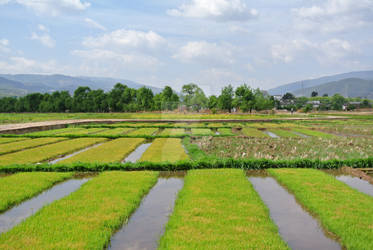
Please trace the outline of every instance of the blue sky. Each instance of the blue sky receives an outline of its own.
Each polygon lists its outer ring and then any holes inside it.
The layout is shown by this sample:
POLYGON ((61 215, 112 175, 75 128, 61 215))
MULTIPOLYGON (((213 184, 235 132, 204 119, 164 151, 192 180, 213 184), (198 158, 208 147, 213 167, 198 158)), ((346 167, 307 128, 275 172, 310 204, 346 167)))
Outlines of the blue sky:
POLYGON ((373 0, 290 0, 286 1, 270 0, 259 1, 239 0, 150 0, 123 1, 65 0, 0 0, 0 73, 39 73, 117 77, 161 87, 167 84, 179 90, 182 85, 191 82, 201 85, 208 94, 215 93, 228 83, 237 86, 245 82, 252 87, 266 89, 293 81, 358 70, 373 70, 373 0))

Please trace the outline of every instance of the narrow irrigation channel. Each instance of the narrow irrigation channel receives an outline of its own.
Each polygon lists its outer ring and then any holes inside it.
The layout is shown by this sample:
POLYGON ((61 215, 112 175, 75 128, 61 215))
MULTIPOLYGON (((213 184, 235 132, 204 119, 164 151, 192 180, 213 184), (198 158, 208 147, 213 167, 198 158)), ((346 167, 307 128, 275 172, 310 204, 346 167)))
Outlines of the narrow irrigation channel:
POLYGON ((185 172, 161 172, 161 173, 155 186, 151 189, 149 193, 143 200, 139 207, 126 224, 111 238, 111 242, 108 249, 157 249, 158 241, 163 233, 164 232, 164 228, 173 209, 178 192, 183 186, 183 179, 185 175, 185 172))
POLYGON ((148 143, 146 143, 142 144, 138 147, 124 159, 123 163, 127 162, 131 162, 134 163, 138 161, 146 150, 149 148, 152 143, 150 142, 148 143))
POLYGON ((361 192, 371 196, 373 197, 373 185, 367 181, 359 178, 350 174, 343 170, 325 170, 323 171, 334 176, 338 180, 343 182, 353 188, 361 192))
POLYGON ((306 135, 295 131, 293 131, 291 132, 303 138, 307 138, 310 137, 306 135))
POLYGON ((271 137, 272 138, 279 138, 279 136, 272 132, 268 131, 264 131, 264 133, 265 133, 271 137))
POLYGON ((90 149, 95 148, 103 144, 104 143, 99 143, 97 144, 96 144, 75 152, 71 154, 66 155, 62 157, 49 161, 50 164, 55 164, 61 161, 72 157, 78 154, 86 151, 90 149))
POLYGON ((279 229, 279 233, 292 249, 322 249, 326 250, 333 249, 341 249, 340 245, 335 240, 330 237, 325 232, 320 226, 317 220, 315 219, 297 203, 294 197, 273 178, 268 175, 266 171, 248 171, 247 176, 262 199, 269 209, 271 217, 279 229))
POLYGON ((77 176, 73 179, 68 180, 56 185, 51 188, 32 198, 20 204, 1 214, 0 215, 0 234, 10 230, 12 228, 27 218, 34 214, 44 206, 49 204, 66 196, 75 191, 79 188, 86 182, 91 178, 84 176, 77 176))

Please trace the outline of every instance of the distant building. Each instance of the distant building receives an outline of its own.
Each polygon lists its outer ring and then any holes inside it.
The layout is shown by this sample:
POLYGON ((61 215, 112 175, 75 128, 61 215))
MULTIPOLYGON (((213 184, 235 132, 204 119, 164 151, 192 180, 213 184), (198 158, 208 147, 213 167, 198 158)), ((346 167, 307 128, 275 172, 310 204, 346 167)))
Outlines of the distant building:
POLYGON ((314 108, 319 108, 321 103, 322 102, 315 100, 317 101, 307 101, 306 105, 307 104, 311 104, 313 107, 314 108))

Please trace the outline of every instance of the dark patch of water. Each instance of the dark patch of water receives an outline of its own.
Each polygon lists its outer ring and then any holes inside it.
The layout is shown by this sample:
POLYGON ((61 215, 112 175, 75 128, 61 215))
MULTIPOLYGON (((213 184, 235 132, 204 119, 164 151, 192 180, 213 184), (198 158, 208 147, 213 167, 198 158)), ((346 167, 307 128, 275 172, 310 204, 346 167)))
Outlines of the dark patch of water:
MULTIPOLYGON (((183 179, 174 176, 166 178, 162 177, 159 178, 157 184, 150 190, 149 194, 145 197, 137 210, 130 218, 127 224, 111 238, 111 243, 108 249, 157 249, 159 240, 164 231, 165 226, 168 220, 168 217, 172 212, 178 191, 183 187, 183 179)), ((170 173, 164 172, 163 175, 170 175, 170 173)))
POLYGON ((69 154, 60 158, 59 158, 49 161, 50 164, 55 164, 61 161, 72 157, 78 154, 86 151, 90 149, 95 148, 103 144, 104 143, 98 143, 100 144, 96 144, 75 152, 71 154, 69 154))
POLYGON ((329 238, 316 219, 315 219, 297 203, 295 199, 287 190, 277 183, 275 179, 271 177, 249 177, 249 179, 260 196, 269 209, 271 217, 279 229, 279 233, 292 249, 341 249, 340 245, 333 239, 329 238))
POLYGON ((130 162, 134 163, 137 162, 152 143, 145 143, 136 148, 133 152, 128 155, 123 162, 130 162))
POLYGON ((77 190, 83 184, 89 180, 87 177, 82 179, 72 179, 56 185, 51 188, 32 198, 8 210, 0 215, 0 234, 5 232, 9 230, 27 218, 34 214, 43 207, 51 203, 64 197, 77 190))

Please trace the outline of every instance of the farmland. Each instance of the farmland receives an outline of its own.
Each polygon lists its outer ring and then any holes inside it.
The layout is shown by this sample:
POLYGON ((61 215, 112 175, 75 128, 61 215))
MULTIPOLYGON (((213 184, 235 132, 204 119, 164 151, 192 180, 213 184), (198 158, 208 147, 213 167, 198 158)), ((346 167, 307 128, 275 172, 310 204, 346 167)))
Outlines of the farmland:
MULTIPOLYGON (((340 169, 347 166, 361 170, 373 168, 373 120, 368 117, 350 118, 346 120, 324 120, 316 118, 311 120, 238 121, 164 122, 135 122, 72 124, 62 128, 13 134, 0 134, 0 225, 2 219, 1 215, 7 213, 11 216, 14 209, 48 191, 79 176, 85 176, 86 182, 70 193, 42 207, 0 234, 0 249, 96 249, 115 248, 116 244, 124 239, 131 239, 131 246, 140 246, 152 229, 153 234, 146 244, 158 249, 288 249, 294 246, 312 247, 312 242, 306 240, 295 243, 290 239, 304 238, 301 230, 286 230, 276 216, 281 206, 275 210, 269 201, 276 199, 271 192, 265 198, 256 185, 261 180, 250 177, 267 178, 267 188, 275 186, 282 189, 282 194, 295 201, 287 206, 299 205, 298 211, 313 219, 315 230, 334 246, 352 249, 370 249, 373 235, 373 197, 344 182, 320 168, 340 169), (164 197, 167 191, 173 204, 168 204, 167 215, 162 215, 165 221, 148 227, 141 220, 150 210, 154 213, 160 208, 159 197, 164 197), (180 173, 177 190, 173 193, 160 184, 180 173), (146 204, 147 210, 142 210, 141 204, 146 204)), ((140 118, 149 117, 157 118, 157 114, 137 114, 140 118)), ((216 117, 233 118, 239 115, 223 116, 216 117)), ((295 222, 288 220, 288 225, 295 222)))

